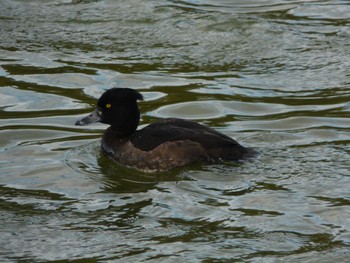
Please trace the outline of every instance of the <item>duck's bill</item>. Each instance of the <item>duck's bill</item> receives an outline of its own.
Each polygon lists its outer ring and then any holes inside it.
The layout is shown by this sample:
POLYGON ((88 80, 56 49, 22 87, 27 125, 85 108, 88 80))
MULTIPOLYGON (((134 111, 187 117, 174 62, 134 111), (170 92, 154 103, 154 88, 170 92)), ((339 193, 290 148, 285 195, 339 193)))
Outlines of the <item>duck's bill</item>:
POLYGON ((85 117, 77 121, 76 121, 75 125, 81 126, 88 125, 93 123, 98 122, 101 120, 102 114, 101 110, 98 108, 96 108, 92 113, 85 117))

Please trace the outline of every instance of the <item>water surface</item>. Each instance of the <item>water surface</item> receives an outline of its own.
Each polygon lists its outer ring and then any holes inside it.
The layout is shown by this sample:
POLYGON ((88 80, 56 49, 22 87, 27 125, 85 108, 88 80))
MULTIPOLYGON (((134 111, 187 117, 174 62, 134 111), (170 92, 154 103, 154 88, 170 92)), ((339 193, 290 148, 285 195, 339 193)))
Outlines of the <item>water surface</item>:
POLYGON ((76 260, 86 262, 346 262, 350 254, 350 161, 350 88, 350 43, 350 6, 348 1, 289 1, 285 0, 245 1, 167 1, 163 0, 145 1, 16 1, 4 0, 0 7, 0 117, 0 233, 0 260, 6 262, 70 262, 76 260), (198 121, 213 127, 261 153, 256 159, 239 164, 193 165, 160 174, 145 174, 119 166, 101 154, 99 150, 100 137, 106 126, 101 124, 84 127, 74 126, 75 121, 93 109, 97 99, 105 89, 115 86, 129 87, 139 90, 146 99, 140 103, 143 126, 162 118, 177 117, 198 121))

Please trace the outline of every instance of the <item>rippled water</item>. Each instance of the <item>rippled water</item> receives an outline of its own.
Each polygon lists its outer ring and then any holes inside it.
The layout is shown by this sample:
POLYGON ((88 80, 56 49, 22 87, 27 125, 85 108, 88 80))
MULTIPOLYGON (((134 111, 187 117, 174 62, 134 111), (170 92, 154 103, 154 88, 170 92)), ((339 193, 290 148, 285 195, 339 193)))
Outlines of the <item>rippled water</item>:
POLYGON ((290 1, 284 0, 214 1, 210 0, 176 1, 155 0, 151 1, 17 1, 3 0, 0 6, 0 103, 1 109, 0 136, 0 261, 9 262, 73 261, 92 262, 346 262, 350 254, 350 146, 350 59, 350 5, 348 1, 290 1), (99 152, 99 140, 106 126, 99 124, 84 128, 74 126, 74 121, 92 110, 97 99, 104 90, 114 86, 130 87, 141 91, 147 100, 140 103, 143 126, 160 118, 176 116, 205 123, 260 151, 259 158, 237 165, 193 165, 162 174, 144 174, 118 166, 99 152))

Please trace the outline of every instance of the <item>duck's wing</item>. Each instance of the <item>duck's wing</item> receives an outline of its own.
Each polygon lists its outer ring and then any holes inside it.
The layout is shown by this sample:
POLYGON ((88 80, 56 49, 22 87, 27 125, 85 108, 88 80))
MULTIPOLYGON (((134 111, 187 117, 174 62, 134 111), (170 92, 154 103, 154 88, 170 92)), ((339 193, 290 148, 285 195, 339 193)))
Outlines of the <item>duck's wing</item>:
POLYGON ((189 141, 199 143, 204 150, 220 149, 227 148, 240 148, 244 149, 244 147, 240 145, 234 140, 228 136, 221 133, 211 128, 195 122, 181 119, 171 118, 167 119, 164 119, 158 122, 151 124, 135 133, 131 139, 134 146, 144 151, 150 151, 166 142, 183 141, 189 141))

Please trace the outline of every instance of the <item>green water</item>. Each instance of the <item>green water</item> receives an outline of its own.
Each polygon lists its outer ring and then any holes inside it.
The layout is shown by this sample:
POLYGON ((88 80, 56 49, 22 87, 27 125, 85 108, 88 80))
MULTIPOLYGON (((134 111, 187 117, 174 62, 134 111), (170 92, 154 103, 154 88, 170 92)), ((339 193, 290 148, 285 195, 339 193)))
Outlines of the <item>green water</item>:
POLYGON ((227 0, 155 1, 19 1, 2 0, 0 7, 0 262, 325 262, 347 262, 350 255, 350 59, 350 5, 348 1, 227 0), (93 109, 97 99, 104 90, 116 86, 138 89, 146 99, 140 103, 142 114, 141 126, 161 118, 178 117, 195 120, 213 127, 261 153, 257 158, 237 165, 195 165, 156 175, 144 174, 117 165, 99 152, 99 140, 106 125, 98 124, 86 127, 74 126, 75 121, 93 109))

